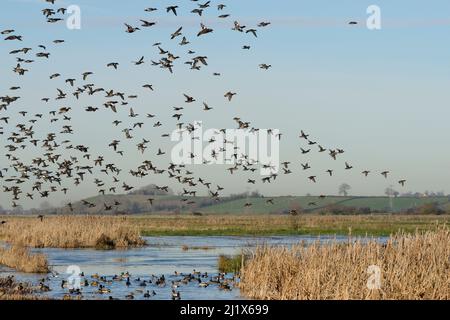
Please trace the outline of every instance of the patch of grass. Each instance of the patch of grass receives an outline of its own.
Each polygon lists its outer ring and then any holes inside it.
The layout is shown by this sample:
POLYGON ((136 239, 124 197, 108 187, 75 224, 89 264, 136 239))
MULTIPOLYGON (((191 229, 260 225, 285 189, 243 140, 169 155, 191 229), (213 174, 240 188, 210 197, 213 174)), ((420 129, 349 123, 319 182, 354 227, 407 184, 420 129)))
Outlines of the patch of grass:
POLYGON ((240 272, 242 267, 245 263, 246 257, 243 253, 239 255, 231 256, 221 255, 219 256, 218 261, 218 270, 222 273, 234 273, 236 274, 240 272))
POLYGON ((413 233, 417 230, 421 231, 433 229, 437 223, 444 224, 450 224, 450 216, 365 215, 350 216, 344 215, 340 216, 322 215, 301 215, 297 217, 274 215, 221 216, 214 215, 202 217, 182 216, 143 216, 130 218, 142 231, 142 236, 269 236, 282 235, 286 236, 293 235, 347 235, 351 234, 357 236, 388 236, 398 232, 413 233))
POLYGON ((15 269, 15 270, 27 273, 48 273, 49 269, 48 262, 46 256, 42 254, 31 254, 27 248, 20 246, 15 245, 8 248, 0 248, 0 264, 15 269))

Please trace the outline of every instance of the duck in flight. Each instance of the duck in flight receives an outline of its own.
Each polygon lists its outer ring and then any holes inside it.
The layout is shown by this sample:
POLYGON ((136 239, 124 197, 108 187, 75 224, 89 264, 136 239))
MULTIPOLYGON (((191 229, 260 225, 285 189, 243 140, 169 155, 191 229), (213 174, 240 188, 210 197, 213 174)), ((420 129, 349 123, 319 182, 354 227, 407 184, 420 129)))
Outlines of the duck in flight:
POLYGON ((196 101, 193 97, 186 95, 188 94, 183 94, 186 99, 185 103, 192 103, 196 101))
POLYGON ((209 28, 207 28, 202 22, 201 24, 201 30, 198 32, 197 37, 199 37, 206 34, 214 32, 213 31, 213 29, 209 28))
POLYGON ((257 30, 255 29, 249 29, 245 32, 248 33, 252 33, 256 38, 257 36, 257 30))
POLYGON ((258 27, 266 27, 270 25, 272 23, 270 22, 262 22, 258 24, 258 27))
POLYGON ((107 66, 108 67, 112 67, 116 70, 118 69, 119 63, 115 62, 110 62, 112 63, 108 63, 107 66))
POLYGON ((233 93, 230 91, 228 92, 223 96, 226 98, 231 102, 232 98, 236 95, 237 95, 237 93, 233 93))
POLYGON ((174 15, 177 16, 177 11, 175 10, 179 7, 177 6, 168 6, 170 7, 166 7, 166 11, 167 13, 172 12, 173 12, 174 15))
POLYGON ((125 32, 128 33, 136 33, 134 32, 141 30, 137 27, 133 27, 130 25, 125 23, 126 28, 127 28, 125 32))
POLYGON ((157 24, 155 23, 157 22, 152 22, 144 20, 139 20, 143 23, 142 24, 141 26, 144 27, 151 27, 157 24))
POLYGON ((302 153, 302 154, 306 154, 310 153, 311 149, 306 150, 302 148, 300 148, 302 153))
MULTIPOLYGON (((183 27, 179 27, 175 32, 171 34, 171 40, 172 40, 177 37, 182 35, 181 30, 182 32, 183 27)), ((166 51, 165 53, 167 53, 166 51)))
POLYGON ((309 180, 315 183, 318 182, 316 180, 316 176, 311 176, 307 178, 309 179, 309 180))
POLYGON ((145 63, 144 60, 144 56, 143 56, 137 61, 132 62, 137 66, 145 63))

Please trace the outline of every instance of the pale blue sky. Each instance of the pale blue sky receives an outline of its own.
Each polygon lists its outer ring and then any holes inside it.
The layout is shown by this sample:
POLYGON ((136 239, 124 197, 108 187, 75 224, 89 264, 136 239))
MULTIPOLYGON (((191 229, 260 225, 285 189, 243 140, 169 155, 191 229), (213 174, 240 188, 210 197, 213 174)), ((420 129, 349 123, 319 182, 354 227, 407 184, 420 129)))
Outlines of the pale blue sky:
MULTIPOLYGON (((103 87, 138 94, 141 98, 132 105, 138 113, 156 113, 166 127, 160 130, 153 130, 150 124, 135 135, 152 140, 152 149, 144 158, 135 151, 135 140, 129 149, 131 157, 120 159, 110 154, 125 169, 134 167, 145 159, 155 159, 154 152, 164 142, 157 136, 171 131, 175 122, 171 117, 173 106, 184 106, 182 92, 188 93, 197 98, 197 105, 187 107, 185 122, 200 120, 209 128, 234 128, 233 116, 239 116, 259 128, 278 128, 285 134, 281 143, 282 159, 291 161, 296 174, 280 177, 276 184, 253 187, 268 195, 336 193, 339 183, 346 182, 352 185, 354 194, 382 194, 384 188, 402 178, 408 179, 408 185, 400 191, 450 190, 450 150, 449 104, 450 46, 448 39, 450 24, 450 1, 438 0, 431 3, 422 1, 365 1, 357 0, 335 1, 265 0, 223 1, 232 17, 218 23, 215 0, 203 19, 189 13, 197 4, 190 1, 127 1, 89 0, 60 1, 61 5, 77 4, 82 9, 82 30, 68 31, 63 24, 48 25, 40 12, 46 5, 44 1, 2 0, 0 6, 0 29, 14 28, 24 37, 23 46, 35 48, 38 44, 47 44, 52 55, 48 64, 38 59, 29 74, 20 79, 10 71, 15 59, 7 53, 23 44, 2 42, 0 48, 0 93, 5 96, 10 86, 20 84, 23 88, 21 101, 5 114, 15 117, 19 109, 36 113, 67 105, 72 106, 73 124, 78 133, 72 139, 89 145, 100 154, 110 155, 107 145, 113 138, 125 140, 119 130, 111 127, 110 122, 119 117, 105 111, 92 115, 81 110, 88 105, 101 104, 105 99, 100 96, 78 102, 71 100, 44 105, 38 101, 44 96, 56 96, 56 86, 70 92, 63 80, 71 77, 79 79, 81 73, 88 70, 96 73, 89 81, 103 87), (209 57, 209 67, 195 73, 180 64, 174 75, 149 65, 149 60, 158 58, 153 42, 163 42, 163 48, 185 55, 176 42, 169 40, 169 35, 182 25, 192 44, 190 48, 209 57), (311 134, 311 138, 326 147, 342 147, 347 153, 336 163, 325 155, 300 156, 298 134, 302 129, 311 134), (272 26, 260 30, 258 39, 231 31, 234 19, 252 27, 261 21, 272 21, 272 26), (364 28, 367 7, 372 4, 381 6, 382 30, 370 31, 364 28), (159 21, 156 27, 131 35, 124 33, 124 21, 136 26, 139 19, 159 21), (173 4, 180 6, 178 19, 161 10, 151 14, 143 11, 147 6, 162 8, 173 4), (311 173, 319 176, 317 184, 309 184, 299 162, 308 162, 313 166, 311 173), (197 39, 194 35, 199 29, 200 20, 215 30, 213 34, 197 39), (230 89, 239 93, 232 105, 224 101, 222 95, 230 89), (201 111, 201 101, 206 101, 216 109, 208 115, 201 111), (378 174, 369 179, 362 179, 360 171, 367 168, 378 174), (130 64, 143 54, 148 62, 139 68, 130 64), (112 61, 122 63, 118 71, 107 70, 104 65, 112 61), (148 93, 140 88, 145 83, 153 83, 156 93, 148 93), (392 178, 387 181, 377 173, 386 169, 392 171, 392 178), (356 166, 354 172, 343 172, 344 160, 356 166), (336 170, 336 176, 330 179, 322 172, 330 167, 336 170), (266 72, 257 69, 260 63, 272 64, 273 68, 266 72), (60 79, 49 81, 48 76, 56 72, 63 74, 60 79), (49 43, 55 39, 65 39, 67 43, 57 46, 49 43), (355 27, 346 25, 351 19, 363 23, 355 27), (249 52, 239 49, 245 43, 253 46, 249 52), (222 72, 222 78, 212 78, 212 72, 222 72)), ((233 179, 220 168, 192 168, 233 192, 247 191, 246 177, 233 179)), ((65 197, 57 196, 51 201, 58 203, 69 198, 77 199, 94 194, 97 189, 88 184, 65 197)), ((136 181, 124 176, 124 180, 136 186, 152 183, 167 184, 167 179, 161 177, 136 181)), ((5 208, 10 201, 2 192, 0 202, 5 208)), ((0 156, 0 168, 6 165, 5 159, 0 156)), ((133 122, 122 114, 121 120, 133 122)), ((161 166, 169 160, 158 159, 161 166)))

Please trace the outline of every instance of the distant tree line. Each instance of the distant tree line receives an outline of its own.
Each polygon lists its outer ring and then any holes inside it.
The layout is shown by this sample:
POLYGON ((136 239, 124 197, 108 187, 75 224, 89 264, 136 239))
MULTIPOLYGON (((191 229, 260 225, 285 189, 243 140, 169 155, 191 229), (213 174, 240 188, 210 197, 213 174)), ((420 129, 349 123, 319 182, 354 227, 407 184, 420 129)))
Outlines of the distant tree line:
MULTIPOLYGON (((186 201, 180 201, 182 197, 176 196, 172 190, 164 191, 151 184, 125 195, 114 195, 98 196, 89 200, 96 207, 90 208, 81 202, 72 203, 73 211, 65 204, 60 207, 54 207, 47 201, 42 202, 38 209, 24 210, 20 205, 11 210, 7 210, 0 206, 0 214, 25 215, 35 215, 42 214, 46 215, 67 214, 98 214, 113 215, 157 213, 170 213, 207 212, 209 207, 222 203, 253 198, 265 198, 259 191, 238 193, 216 199, 209 197, 185 197, 186 201), (119 206, 114 206, 115 201, 121 202, 119 206), (152 206, 148 199, 154 198, 152 206)), ((274 210, 271 214, 289 214, 294 211, 300 214, 312 213, 342 215, 373 214, 391 212, 391 207, 375 209, 368 207, 355 207, 336 204, 332 204, 322 208, 303 208, 298 202, 293 202, 290 206, 282 210, 274 210)), ((450 214, 450 206, 445 207, 436 202, 426 204, 404 210, 395 214, 450 214)), ((446 196, 443 192, 428 192, 422 193, 405 193, 400 196, 421 198, 426 197, 447 197, 450 202, 450 196, 446 196)), ((341 195, 347 195, 351 187, 347 184, 342 184, 339 189, 341 195)), ((386 194, 395 197, 400 195, 393 188, 386 188, 386 194)))
POLYGON ((163 190, 158 189, 156 185, 152 184, 147 186, 146 186, 134 191, 133 191, 128 194, 132 195, 136 195, 155 196, 174 195, 174 192, 169 188, 167 192, 163 190))

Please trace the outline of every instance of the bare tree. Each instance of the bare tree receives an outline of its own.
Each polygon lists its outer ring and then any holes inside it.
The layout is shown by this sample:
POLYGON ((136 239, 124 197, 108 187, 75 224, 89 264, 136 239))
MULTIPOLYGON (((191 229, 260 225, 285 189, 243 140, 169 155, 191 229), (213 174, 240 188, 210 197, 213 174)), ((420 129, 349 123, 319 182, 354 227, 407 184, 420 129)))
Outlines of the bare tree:
POLYGON ((400 193, 391 187, 389 187, 385 189, 385 194, 389 197, 398 197, 400 193))
POLYGON ((350 184, 344 183, 339 186, 339 195, 348 196, 348 193, 351 188, 350 184))

